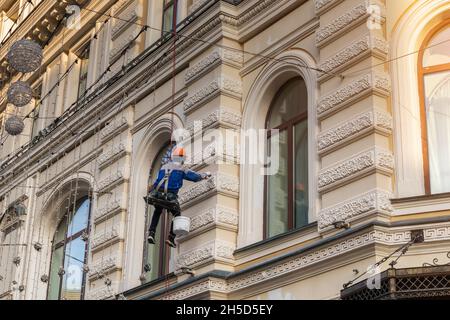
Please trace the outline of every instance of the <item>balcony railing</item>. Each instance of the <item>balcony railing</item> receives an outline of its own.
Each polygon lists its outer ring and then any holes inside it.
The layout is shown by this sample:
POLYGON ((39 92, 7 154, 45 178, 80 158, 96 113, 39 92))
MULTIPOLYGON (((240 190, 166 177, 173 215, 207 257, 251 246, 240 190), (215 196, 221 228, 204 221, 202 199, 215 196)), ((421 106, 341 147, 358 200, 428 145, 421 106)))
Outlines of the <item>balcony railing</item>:
POLYGON ((450 265, 444 265, 442 266, 436 266, 400 269, 390 269, 377 276, 373 276, 374 284, 378 281, 379 287, 372 289, 367 285, 367 281, 363 281, 356 284, 341 291, 341 300, 398 300, 415 299, 419 298, 424 299, 450 299, 450 265))

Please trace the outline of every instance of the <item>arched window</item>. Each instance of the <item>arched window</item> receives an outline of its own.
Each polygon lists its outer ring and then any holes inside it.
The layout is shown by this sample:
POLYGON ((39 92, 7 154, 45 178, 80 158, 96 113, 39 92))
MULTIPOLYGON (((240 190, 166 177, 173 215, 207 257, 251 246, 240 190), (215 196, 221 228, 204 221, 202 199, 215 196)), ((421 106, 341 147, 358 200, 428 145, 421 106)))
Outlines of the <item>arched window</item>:
MULTIPOLYGON (((277 134, 279 139, 279 169, 277 174, 266 177, 265 190, 266 194, 265 199, 265 237, 269 238, 306 225, 308 221, 308 137, 307 114, 307 89, 303 78, 299 77, 292 79, 282 86, 272 102, 268 115, 266 128, 279 130, 277 134)), ((268 145, 270 150, 270 139, 275 139, 273 134, 269 139, 268 145)))
POLYGON ((87 259, 88 245, 87 237, 89 233, 90 209, 91 200, 86 197, 79 200, 74 207, 70 205, 67 211, 60 222, 56 231, 52 244, 52 252, 49 281, 48 292, 47 296, 49 300, 82 300, 84 297, 86 275, 85 268, 87 259))
MULTIPOLYGON (((155 244, 148 244, 147 237, 149 225, 154 211, 154 207, 147 205, 146 210, 147 214, 146 218, 145 245, 143 273, 147 274, 145 281, 151 281, 157 279, 166 275, 169 270, 170 248, 164 243, 168 236, 171 217, 166 214, 161 215, 160 221, 158 225, 155 237, 155 244)), ((167 145, 163 147, 154 160, 151 166, 149 177, 149 187, 156 179, 161 166, 167 162, 170 158, 171 147, 167 145)))
POLYGON ((450 44, 447 39, 450 39, 450 20, 445 21, 432 31, 424 41, 419 58, 419 84, 421 104, 422 134, 423 155, 425 184, 425 190, 427 194, 433 194, 450 192, 450 44))

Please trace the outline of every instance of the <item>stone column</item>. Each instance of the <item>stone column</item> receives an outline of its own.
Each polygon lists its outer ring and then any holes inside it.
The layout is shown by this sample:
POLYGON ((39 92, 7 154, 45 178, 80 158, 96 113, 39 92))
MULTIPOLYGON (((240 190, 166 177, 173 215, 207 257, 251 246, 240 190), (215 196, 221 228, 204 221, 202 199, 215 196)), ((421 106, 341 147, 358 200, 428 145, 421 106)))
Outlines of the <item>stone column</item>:
POLYGON ((392 120, 390 106, 390 81, 384 61, 388 58, 388 46, 385 35, 385 2, 374 0, 365 1, 315 0, 316 13, 320 19, 320 26, 316 34, 316 44, 320 51, 320 68, 325 72, 319 74, 320 97, 317 107, 317 114, 320 124, 321 131, 318 137, 318 150, 321 161, 318 184, 322 207, 319 216, 319 231, 323 233, 335 232, 334 223, 341 221, 354 225, 374 219, 385 220, 392 210, 389 200, 392 192, 394 163, 392 152, 392 120))

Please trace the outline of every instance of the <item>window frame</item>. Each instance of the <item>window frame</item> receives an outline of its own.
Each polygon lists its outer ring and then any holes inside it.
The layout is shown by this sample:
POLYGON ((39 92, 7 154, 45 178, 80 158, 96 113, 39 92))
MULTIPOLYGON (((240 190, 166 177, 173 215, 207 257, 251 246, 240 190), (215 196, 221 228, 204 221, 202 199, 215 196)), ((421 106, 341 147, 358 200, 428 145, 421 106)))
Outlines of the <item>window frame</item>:
POLYGON ((432 195, 431 189, 430 166, 428 142, 428 130, 425 90, 425 77, 428 75, 446 71, 450 71, 450 63, 425 67, 423 65, 424 54, 432 38, 450 24, 450 19, 446 19, 442 21, 431 30, 424 39, 419 51, 418 62, 418 71, 419 91, 420 109, 421 133, 422 151, 423 167, 424 181, 425 195, 432 195))
MULTIPOLYGON (((160 246, 159 251, 158 270, 157 274, 156 279, 152 279, 143 281, 145 283, 159 279, 166 276, 169 272, 170 259, 171 253, 171 249, 165 242, 170 231, 170 220, 168 216, 171 213, 165 214, 164 215, 164 210, 160 218, 158 228, 161 228, 160 236, 159 239, 155 239, 155 241, 159 241, 160 246)), ((157 152, 155 157, 150 168, 148 176, 148 188, 150 188, 152 182, 152 174, 155 167, 158 167, 157 162, 160 155, 164 155, 168 150, 172 144, 168 142, 157 152)), ((141 271, 143 275, 145 272, 144 267, 152 262, 148 260, 149 245, 148 240, 144 238, 144 250, 142 267, 141 271)), ((152 217, 149 213, 147 216, 147 220, 145 223, 145 227, 144 234, 147 235, 148 230, 152 217)), ((147 213, 150 207, 150 206, 147 202, 145 209, 147 213)), ((152 268, 155 266, 151 266, 152 268)))
POLYGON ((85 96, 88 88, 87 84, 88 84, 89 69, 90 57, 91 50, 90 49, 90 42, 88 42, 84 47, 82 51, 83 55, 78 57, 78 59, 80 63, 80 70, 78 79, 78 83, 77 98, 79 99, 85 96), (81 91, 81 83, 84 82, 85 86, 84 91, 81 91), (83 73, 83 68, 86 67, 86 71, 87 72, 83 73))
POLYGON ((164 4, 165 0, 163 0, 162 22, 161 34, 163 38, 170 37, 172 36, 172 31, 173 33, 176 29, 178 18, 178 8, 179 4, 178 0, 170 0, 168 3, 164 4), (172 8, 172 25, 170 30, 166 30, 164 29, 165 23, 165 16, 166 12, 170 9, 171 6, 172 8))
MULTIPOLYGON (((65 264, 66 254, 66 245, 71 242, 78 239, 85 233, 89 236, 91 227, 90 226, 92 210, 92 198, 89 196, 85 196, 78 199, 75 204, 76 208, 75 213, 79 209, 86 200, 90 200, 89 208, 88 219, 86 228, 74 234, 67 238, 68 226, 71 224, 67 216, 67 223, 64 230, 65 234, 64 239, 58 242, 59 243, 54 243, 56 235, 56 232, 60 226, 60 224, 64 222, 64 217, 69 213, 70 209, 66 210, 59 222, 52 241, 50 256, 49 273, 49 279, 51 275, 51 271, 53 256, 54 252, 59 248, 63 247, 63 253, 62 266, 66 265, 65 264)), ((83 272, 82 285, 81 287, 80 300, 84 300, 85 298, 86 285, 85 285, 87 278, 87 272, 83 272)), ((85 250, 84 261, 83 265, 86 265, 88 258, 89 245, 89 241, 85 241, 85 250)), ((62 287, 63 282, 63 278, 61 275, 59 281, 58 301, 62 300, 61 299, 62 287)), ((50 287, 50 282, 47 282, 47 288, 46 299, 48 300, 49 293, 50 287)))
MULTIPOLYGON (((286 233, 297 229, 295 225, 294 199, 295 195, 294 188, 295 163, 294 158, 295 154, 294 135, 294 130, 295 126, 305 120, 308 121, 308 108, 302 113, 284 122, 280 125, 273 128, 269 128, 270 120, 275 106, 274 103, 283 93, 284 89, 291 83, 299 79, 306 81, 300 76, 296 76, 286 81, 278 90, 272 99, 265 121, 265 126, 266 130, 279 130, 280 133, 287 130, 288 156, 288 169, 287 173, 288 183, 288 225, 286 233)), ((263 206, 264 210, 263 229, 263 238, 267 239, 278 236, 285 233, 273 236, 269 236, 269 223, 270 217, 269 217, 267 193, 268 193, 268 176, 265 174, 264 181, 264 202, 263 206)), ((268 131, 267 142, 271 139, 271 131, 268 131)), ((308 186, 307 185, 309 191, 309 184, 308 186)))

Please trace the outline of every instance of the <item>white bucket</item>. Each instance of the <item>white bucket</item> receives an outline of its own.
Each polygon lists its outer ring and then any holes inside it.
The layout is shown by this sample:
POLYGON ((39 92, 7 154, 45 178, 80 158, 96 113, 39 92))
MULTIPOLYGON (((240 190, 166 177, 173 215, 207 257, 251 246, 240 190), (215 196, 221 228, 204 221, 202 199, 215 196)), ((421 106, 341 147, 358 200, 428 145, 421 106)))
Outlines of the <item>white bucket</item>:
POLYGON ((173 232, 178 236, 184 236, 188 234, 190 230, 190 218, 181 216, 180 216, 173 218, 173 232))

